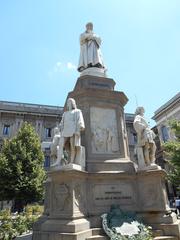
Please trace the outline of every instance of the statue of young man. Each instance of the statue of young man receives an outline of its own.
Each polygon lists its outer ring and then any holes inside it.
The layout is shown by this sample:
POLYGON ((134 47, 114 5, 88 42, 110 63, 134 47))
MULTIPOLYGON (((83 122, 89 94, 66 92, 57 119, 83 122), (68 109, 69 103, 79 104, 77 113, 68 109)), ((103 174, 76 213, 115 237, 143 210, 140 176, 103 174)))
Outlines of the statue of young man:
POLYGON ((76 148, 81 146, 81 133, 85 128, 85 126, 83 116, 81 110, 77 109, 76 103, 74 99, 70 98, 67 101, 67 111, 64 112, 60 124, 59 123, 60 137, 59 142, 57 150, 58 151, 57 156, 57 160, 53 166, 60 165, 61 165, 61 160, 63 156, 63 150, 65 146, 65 145, 68 141, 70 145, 70 163, 74 163, 76 155, 77 150, 76 148))

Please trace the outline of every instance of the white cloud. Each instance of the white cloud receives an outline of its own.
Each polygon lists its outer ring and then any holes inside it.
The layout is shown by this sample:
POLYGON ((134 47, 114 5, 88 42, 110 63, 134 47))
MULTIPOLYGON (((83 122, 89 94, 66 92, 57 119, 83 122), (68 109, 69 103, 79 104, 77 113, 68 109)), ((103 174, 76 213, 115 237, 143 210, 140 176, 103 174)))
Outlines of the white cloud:
POLYGON ((59 72, 61 70, 62 64, 61 62, 57 62, 54 66, 54 72, 59 72))
POLYGON ((76 69, 76 67, 73 63, 69 62, 67 64, 67 68, 70 69, 76 69))
POLYGON ((70 70, 74 70, 77 69, 76 65, 75 65, 72 63, 71 62, 63 63, 59 61, 57 61, 54 65, 50 71, 48 71, 48 77, 51 79, 56 78, 58 74, 59 76, 59 74, 70 70))

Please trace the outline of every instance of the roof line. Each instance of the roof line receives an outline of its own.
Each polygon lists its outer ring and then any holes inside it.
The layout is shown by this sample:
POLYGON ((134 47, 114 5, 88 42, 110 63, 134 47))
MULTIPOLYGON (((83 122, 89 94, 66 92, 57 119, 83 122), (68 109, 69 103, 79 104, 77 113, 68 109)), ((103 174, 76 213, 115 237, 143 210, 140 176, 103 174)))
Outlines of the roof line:
POLYGON ((0 99, 0 105, 1 103, 4 104, 19 105, 33 106, 38 107, 49 107, 63 109, 63 107, 59 106, 52 105, 40 104, 30 103, 20 102, 6 101, 1 101, 0 99))
POLYGON ((154 114, 153 118, 166 108, 174 102, 180 98, 180 92, 177 93, 177 94, 164 104, 154 112, 154 114))

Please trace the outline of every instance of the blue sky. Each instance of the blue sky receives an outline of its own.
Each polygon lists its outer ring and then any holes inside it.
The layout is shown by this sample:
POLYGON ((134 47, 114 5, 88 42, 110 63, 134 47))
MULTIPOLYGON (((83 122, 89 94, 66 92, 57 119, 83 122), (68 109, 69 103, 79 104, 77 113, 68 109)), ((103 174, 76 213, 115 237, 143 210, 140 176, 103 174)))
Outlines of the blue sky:
POLYGON ((101 48, 105 62, 108 68, 108 76, 116 81, 116 90, 125 92, 129 99, 129 101, 125 109, 128 112, 134 112, 136 105, 136 96, 139 105, 143 105, 146 110, 146 116, 148 119, 153 116, 154 111, 178 92, 180 88, 180 0, 174 0, 65 0, 0 0, 0 81, 1 87, 0 96, 0 100, 27 102, 62 106, 66 98, 68 92, 72 90, 79 74, 76 70, 79 56, 79 34, 84 31, 84 25, 89 21, 94 22, 94 31, 101 36, 103 42, 101 48))

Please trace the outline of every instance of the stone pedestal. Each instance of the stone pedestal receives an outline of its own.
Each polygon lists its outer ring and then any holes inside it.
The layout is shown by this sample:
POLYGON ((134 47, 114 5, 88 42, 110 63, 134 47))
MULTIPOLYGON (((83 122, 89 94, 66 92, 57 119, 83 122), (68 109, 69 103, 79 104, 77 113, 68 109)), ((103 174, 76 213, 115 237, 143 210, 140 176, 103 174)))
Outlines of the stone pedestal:
MULTIPOLYGON (((91 226, 96 227, 101 225, 101 219, 98 217, 109 209, 112 204, 117 204, 124 210, 129 211, 133 211, 137 213, 144 218, 145 214, 154 213, 156 217, 158 213, 164 215, 169 212, 168 201, 166 193, 165 184, 165 179, 166 173, 162 170, 153 171, 139 172, 135 174, 109 173, 88 174, 88 188, 89 186, 88 195, 88 199, 92 199, 91 200, 88 206, 88 210, 91 221, 91 226)), ((154 220, 157 220, 155 216, 154 220)), ((160 218, 159 221, 160 224, 160 218)))
POLYGON ((86 169, 88 172, 111 171, 117 171, 133 173, 135 170, 133 163, 129 157, 129 153, 124 115, 124 106, 128 100, 125 94, 121 92, 114 91, 115 83, 113 79, 100 77, 88 76, 89 75, 78 78, 74 91, 69 93, 68 98, 71 97, 75 99, 78 106, 81 110, 83 114, 85 122, 85 130, 82 139, 82 145, 86 147, 86 169))
POLYGON ((74 239, 81 240, 85 239, 90 236, 91 236, 90 223, 87 219, 87 202, 86 188, 87 190, 86 181, 86 173, 78 170, 73 170, 73 165, 71 169, 67 170, 57 170, 48 172, 48 177, 46 189, 45 204, 44 216, 40 218, 38 222, 34 226, 33 240, 65 240, 74 239))
MULTIPOLYGON (((118 204, 122 210, 133 211, 137 213, 147 224, 152 226, 154 229, 159 230, 165 235, 170 235, 178 237, 180 233, 179 224, 176 217, 170 212, 165 186, 166 173, 160 169, 139 169, 136 171, 133 163, 129 157, 128 141, 126 131, 124 116, 124 106, 128 100, 125 94, 121 92, 114 91, 115 82, 109 78, 86 75, 79 78, 73 91, 69 93, 68 98, 71 97, 75 99, 78 107, 82 111, 85 122, 85 130, 82 135, 82 144, 85 148, 86 154, 85 172, 82 167, 78 168, 78 163, 59 169, 52 169, 47 173, 48 177, 46 184, 45 210, 44 214, 34 226, 33 240, 90 240, 95 231, 92 228, 101 228, 102 224, 102 220, 100 216, 104 213, 108 212, 112 204, 118 204)), ((83 151, 79 151, 80 157, 85 156, 83 151)))
POLYGON ((176 217, 171 214, 169 209, 165 186, 165 179, 166 175, 163 170, 156 170, 144 171, 132 174, 131 175, 119 172, 111 172, 91 173, 75 170, 57 170, 48 172, 48 176, 46 194, 45 213, 34 226, 34 236, 33 240, 70 240, 84 240, 91 236, 92 236, 92 228, 101 228, 102 222, 100 217, 103 213, 108 212, 112 204, 117 204, 124 210, 136 212, 143 221, 155 229, 160 229, 166 233, 168 233, 167 226, 172 235, 172 230, 171 226, 173 226, 174 235, 178 236, 179 232, 178 223, 176 217))

